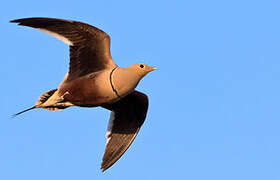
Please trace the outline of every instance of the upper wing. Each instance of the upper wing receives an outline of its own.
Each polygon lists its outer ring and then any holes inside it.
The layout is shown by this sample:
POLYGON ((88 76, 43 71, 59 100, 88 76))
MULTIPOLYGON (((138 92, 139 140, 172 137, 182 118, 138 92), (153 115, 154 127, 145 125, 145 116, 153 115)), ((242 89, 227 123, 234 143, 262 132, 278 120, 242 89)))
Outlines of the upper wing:
POLYGON ((80 22, 60 19, 48 18, 24 18, 22 19, 17 19, 10 22, 14 22, 19 23, 19 25, 27 26, 35 28, 54 36, 57 38, 70 45, 70 62, 69 75, 67 80, 71 80, 82 76, 92 72, 98 71, 104 69, 108 67, 112 67, 116 66, 111 57, 110 52, 110 37, 106 33, 99 29, 93 26, 80 22))
POLYGON ((135 90, 134 92, 128 95, 122 99, 115 103, 110 105, 104 105, 103 107, 112 111, 111 114, 107 132, 106 133, 107 141, 104 155, 103 156, 101 168, 104 171, 114 164, 123 154, 128 148, 133 141, 137 134, 146 117, 147 112, 148 108, 148 97, 144 94, 135 90))

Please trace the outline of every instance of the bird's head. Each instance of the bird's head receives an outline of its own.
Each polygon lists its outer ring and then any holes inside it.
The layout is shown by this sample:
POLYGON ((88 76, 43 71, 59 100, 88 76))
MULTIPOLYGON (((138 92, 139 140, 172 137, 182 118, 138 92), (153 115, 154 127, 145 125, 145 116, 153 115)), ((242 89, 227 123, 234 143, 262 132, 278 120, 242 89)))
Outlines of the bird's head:
POLYGON ((116 89, 120 90, 121 92, 121 89, 129 89, 129 91, 133 90, 137 85, 139 82, 145 75, 154 70, 156 70, 156 68, 152 67, 142 63, 140 63, 124 68, 120 68, 116 69, 116 70, 113 76, 114 76, 114 84, 116 84, 116 89))
POLYGON ((137 76, 138 74, 141 78, 143 77, 150 72, 157 69, 157 68, 141 63, 138 63, 133 65, 127 68, 132 69, 133 69, 133 71, 137 73, 137 76))

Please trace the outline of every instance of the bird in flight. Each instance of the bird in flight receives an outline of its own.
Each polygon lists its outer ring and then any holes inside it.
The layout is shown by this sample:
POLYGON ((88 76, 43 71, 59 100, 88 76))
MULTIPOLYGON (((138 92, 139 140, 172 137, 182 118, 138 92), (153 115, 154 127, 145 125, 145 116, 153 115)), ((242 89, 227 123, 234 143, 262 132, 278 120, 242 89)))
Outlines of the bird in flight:
POLYGON ((110 39, 109 35, 97 28, 88 24, 76 21, 51 18, 24 18, 10 21, 19 25, 35 28, 51 35, 61 40, 70 46, 70 63, 69 72, 65 75, 64 79, 57 89, 50 90, 42 94, 34 106, 18 113, 15 116, 32 109, 41 108, 53 111, 62 110, 71 106, 88 107, 95 107, 100 106, 111 111, 110 118, 106 135, 107 140, 101 166, 102 171, 104 171, 113 165, 124 153, 132 143, 145 120, 148 108, 148 98, 145 94, 135 90, 136 87, 141 79, 150 72, 156 69, 156 68, 140 63, 124 68, 117 66, 112 59, 110 51, 110 39))

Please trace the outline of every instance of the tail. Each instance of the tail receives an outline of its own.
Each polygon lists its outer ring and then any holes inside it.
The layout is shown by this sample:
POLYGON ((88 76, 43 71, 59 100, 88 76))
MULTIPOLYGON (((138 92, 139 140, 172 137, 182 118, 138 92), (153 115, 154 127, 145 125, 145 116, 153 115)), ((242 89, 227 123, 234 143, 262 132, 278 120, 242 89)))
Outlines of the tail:
POLYGON ((56 111, 65 109, 66 108, 70 106, 67 106, 63 103, 58 100, 58 101, 50 106, 42 106, 53 94, 54 96, 54 94, 57 90, 58 89, 54 89, 49 91, 48 91, 44 93, 41 95, 36 103, 37 108, 41 108, 46 109, 52 111, 56 111))
POLYGON ((33 109, 38 108, 36 105, 32 107, 22 111, 11 116, 14 118, 19 115, 25 112, 29 111, 33 109))
POLYGON ((41 108, 46 109, 52 111, 56 111, 64 109, 68 107, 70 107, 62 103, 59 104, 59 103, 54 104, 50 106, 45 106, 43 105, 57 90, 58 89, 53 89, 53 90, 48 91, 42 94, 37 101, 35 106, 32 107, 22 111, 13 115, 12 117, 15 117, 23 113, 31 110, 37 108, 41 108))
POLYGON ((39 106, 48 100, 54 93, 57 89, 53 89, 53 90, 48 91, 40 96, 37 102, 36 101, 36 105, 32 107, 22 111, 11 116, 14 118, 19 115, 23 113, 31 110, 37 108, 39 108, 39 106))
POLYGON ((26 112, 36 108, 40 108, 41 107, 40 105, 47 101, 49 97, 50 98, 52 96, 57 89, 53 89, 53 90, 48 91, 40 96, 37 102, 36 101, 36 105, 32 107, 22 111, 11 116, 14 118, 19 115, 26 112))

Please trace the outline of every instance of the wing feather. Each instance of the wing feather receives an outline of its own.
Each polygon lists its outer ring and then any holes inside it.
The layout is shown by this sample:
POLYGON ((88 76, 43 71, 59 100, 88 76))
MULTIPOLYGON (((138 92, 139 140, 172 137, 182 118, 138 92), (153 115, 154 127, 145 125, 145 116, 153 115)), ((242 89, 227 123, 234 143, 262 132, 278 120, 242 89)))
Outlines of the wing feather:
POLYGON ((129 147, 135 138, 145 120, 147 112, 148 106, 148 98, 145 94, 135 91, 128 95, 119 101, 111 105, 102 106, 112 111, 110 118, 108 129, 106 133, 107 141, 105 150, 102 161, 101 169, 104 171, 113 165, 125 152, 129 147))
POLYGON ((70 46, 70 60, 69 75, 67 81, 69 81, 93 72, 99 71, 107 68, 116 66, 112 59, 110 52, 110 38, 108 34, 97 28, 88 24, 76 21, 67 20, 51 18, 25 18, 21 19, 17 19, 10 22, 20 23, 19 25, 31 27, 35 28, 51 35, 61 40, 70 46))

